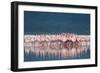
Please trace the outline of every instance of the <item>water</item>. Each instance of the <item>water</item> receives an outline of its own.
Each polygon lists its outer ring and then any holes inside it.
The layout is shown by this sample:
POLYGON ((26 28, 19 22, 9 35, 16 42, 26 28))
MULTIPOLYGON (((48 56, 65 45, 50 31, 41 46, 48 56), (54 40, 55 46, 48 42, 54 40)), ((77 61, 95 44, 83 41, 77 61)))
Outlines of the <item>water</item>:
MULTIPOLYGON (((24 35, 26 35, 30 33, 34 35, 35 34, 53 34, 66 33, 66 32, 70 33, 74 33, 84 35, 90 35, 90 14, 73 13, 64 13, 50 12, 46 12, 30 11, 24 11, 24 35)), ((77 48, 72 48, 66 49, 64 48, 60 50, 59 49, 57 50, 51 50, 53 49, 45 50, 41 50, 38 48, 39 49, 34 48, 30 49, 26 48, 26 50, 24 47, 24 60, 25 62, 32 61, 44 61, 61 60, 65 60, 82 59, 86 59, 90 58, 90 47, 85 47, 81 46, 77 48)))
MULTIPOLYGON (((72 51, 73 50, 69 51, 68 55, 64 55, 64 53, 60 52, 60 54, 56 52, 56 54, 51 54, 47 52, 44 54, 39 53, 37 54, 34 52, 30 52, 32 51, 26 52, 24 50, 24 60, 25 62, 32 61, 48 61, 52 60, 50 61, 55 60, 67 60, 80 59, 86 59, 90 58, 90 49, 89 48, 86 50, 82 50, 82 51, 78 49, 79 50, 75 49, 78 51, 74 53, 76 54, 72 54, 71 55, 72 51), (70 52, 70 56, 69 54, 70 52)), ((68 51, 67 49, 66 51, 68 51)), ((65 52, 65 54, 66 54, 66 53, 65 52)))
POLYGON ((76 59, 86 59, 90 58, 90 50, 87 50, 87 52, 82 52, 81 54, 74 57, 71 57, 65 58, 57 56, 51 55, 46 54, 45 56, 39 55, 38 56, 35 54, 31 52, 29 54, 25 53, 24 59, 25 63, 27 61, 46 61, 50 60, 48 61, 53 60, 69 60, 73 59, 71 60, 76 59))

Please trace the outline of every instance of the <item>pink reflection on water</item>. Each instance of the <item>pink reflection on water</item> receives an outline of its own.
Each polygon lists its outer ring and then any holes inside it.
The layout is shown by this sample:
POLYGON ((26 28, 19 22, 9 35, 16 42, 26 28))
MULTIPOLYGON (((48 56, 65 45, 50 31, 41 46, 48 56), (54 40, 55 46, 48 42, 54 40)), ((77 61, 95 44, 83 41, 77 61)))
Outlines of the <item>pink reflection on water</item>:
POLYGON ((65 58, 70 57, 74 57, 81 54, 83 52, 87 52, 88 49, 90 49, 90 39, 89 35, 80 35, 65 33, 57 35, 54 34, 48 35, 49 34, 45 35, 47 34, 43 35, 44 34, 38 35, 25 35, 24 42, 24 48, 25 52, 29 54, 29 52, 31 52, 37 55, 37 56, 41 55, 44 56, 48 53, 50 55, 58 56, 61 57, 65 58))

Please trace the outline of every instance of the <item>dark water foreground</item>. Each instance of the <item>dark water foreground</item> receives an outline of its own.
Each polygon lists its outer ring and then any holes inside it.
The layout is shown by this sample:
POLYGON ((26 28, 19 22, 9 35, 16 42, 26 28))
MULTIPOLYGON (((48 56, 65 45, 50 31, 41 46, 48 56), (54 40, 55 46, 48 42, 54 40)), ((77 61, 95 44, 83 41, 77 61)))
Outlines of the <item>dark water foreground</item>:
POLYGON ((64 54, 62 57, 62 54, 57 55, 53 54, 45 53, 45 55, 38 54, 37 56, 37 54, 30 51, 29 53, 28 53, 24 51, 24 60, 25 62, 34 61, 44 61, 57 60, 67 60, 80 59, 86 59, 90 58, 90 49, 85 50, 87 51, 82 51, 81 53, 74 55, 70 56, 72 55, 68 56, 64 56, 64 54))

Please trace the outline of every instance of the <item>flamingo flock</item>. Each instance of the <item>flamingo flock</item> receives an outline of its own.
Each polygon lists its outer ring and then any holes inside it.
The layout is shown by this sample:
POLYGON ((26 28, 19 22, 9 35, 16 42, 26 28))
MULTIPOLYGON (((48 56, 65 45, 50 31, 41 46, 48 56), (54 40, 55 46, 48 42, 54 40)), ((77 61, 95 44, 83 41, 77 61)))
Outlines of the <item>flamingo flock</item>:
POLYGON ((24 47, 25 53, 29 53, 28 54, 31 52, 37 55, 40 55, 45 56, 47 54, 53 55, 55 56, 66 57, 64 58, 69 57, 73 57, 79 55, 83 52, 86 52, 89 48, 90 50, 90 36, 88 35, 80 35, 69 33, 62 33, 60 34, 45 34, 29 35, 25 35, 24 38, 24 47))

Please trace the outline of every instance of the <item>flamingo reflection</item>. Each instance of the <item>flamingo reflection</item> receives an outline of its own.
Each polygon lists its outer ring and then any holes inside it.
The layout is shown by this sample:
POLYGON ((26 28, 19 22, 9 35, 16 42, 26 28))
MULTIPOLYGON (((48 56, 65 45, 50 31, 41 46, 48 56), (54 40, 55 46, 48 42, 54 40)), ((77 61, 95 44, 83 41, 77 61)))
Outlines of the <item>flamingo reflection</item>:
POLYGON ((80 56, 82 52, 88 52, 86 51, 90 49, 90 39, 89 35, 80 35, 65 33, 61 34, 57 34, 59 35, 52 34, 50 35, 46 34, 42 35, 44 34, 36 35, 25 35, 24 40, 24 47, 25 53, 29 54, 30 52, 36 55, 37 56, 41 56, 43 57, 47 55, 58 56, 60 58, 67 58, 72 57, 72 58, 76 56, 80 56))

